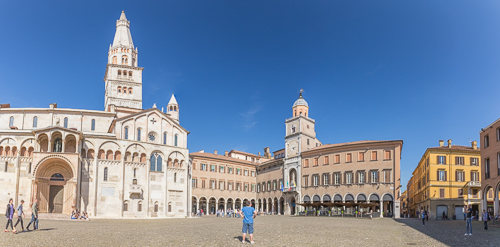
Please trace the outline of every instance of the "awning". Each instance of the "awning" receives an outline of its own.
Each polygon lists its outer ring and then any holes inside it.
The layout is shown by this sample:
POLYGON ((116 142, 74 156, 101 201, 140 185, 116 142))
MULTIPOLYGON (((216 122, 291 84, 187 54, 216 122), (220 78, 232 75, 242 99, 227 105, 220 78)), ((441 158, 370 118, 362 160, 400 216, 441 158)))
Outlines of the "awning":
POLYGON ((335 206, 339 207, 344 206, 348 207, 353 206, 357 206, 366 207, 377 206, 380 204, 378 203, 373 202, 369 203, 363 202, 358 203, 350 202, 343 203, 339 202, 327 203, 316 202, 312 203, 297 203, 297 205, 306 206, 318 207, 322 206, 327 207, 335 207, 335 206))

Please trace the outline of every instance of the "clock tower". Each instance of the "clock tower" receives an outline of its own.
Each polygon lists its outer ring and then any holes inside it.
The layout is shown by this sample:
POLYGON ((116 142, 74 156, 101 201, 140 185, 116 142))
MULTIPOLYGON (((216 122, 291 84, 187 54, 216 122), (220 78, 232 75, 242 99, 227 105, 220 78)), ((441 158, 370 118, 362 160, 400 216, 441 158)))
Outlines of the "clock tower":
POLYGON ((292 195, 295 199, 295 202, 301 202, 301 152, 305 151, 318 146, 322 144, 316 139, 315 124, 315 120, 309 117, 309 109, 308 104, 303 97, 303 90, 300 90, 299 98, 293 104, 292 109, 293 117, 285 120, 286 127, 285 144, 284 175, 284 192, 292 192, 291 196, 287 196, 287 201, 291 201, 292 195))

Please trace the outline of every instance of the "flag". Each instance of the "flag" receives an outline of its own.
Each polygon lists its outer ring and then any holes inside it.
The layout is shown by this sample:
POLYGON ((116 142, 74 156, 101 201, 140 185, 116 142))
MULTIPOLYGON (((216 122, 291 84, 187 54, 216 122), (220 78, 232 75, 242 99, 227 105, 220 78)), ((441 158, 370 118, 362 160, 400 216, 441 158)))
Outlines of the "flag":
POLYGON ((285 191, 284 190, 284 187, 282 181, 280 181, 281 192, 285 191))
POLYGON ((294 185, 292 186, 296 187, 296 184, 294 179, 293 182, 294 185))

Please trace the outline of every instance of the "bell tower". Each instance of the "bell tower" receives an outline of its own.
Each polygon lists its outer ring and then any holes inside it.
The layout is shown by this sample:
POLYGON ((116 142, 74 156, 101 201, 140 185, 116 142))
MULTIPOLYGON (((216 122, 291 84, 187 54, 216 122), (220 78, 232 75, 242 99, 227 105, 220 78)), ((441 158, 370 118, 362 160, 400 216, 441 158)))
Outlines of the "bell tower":
POLYGON ((178 122, 179 122, 179 106, 173 93, 167 105, 167 114, 171 116, 170 117, 178 122))
POLYGON ((104 79, 105 83, 105 111, 114 111, 114 107, 121 107, 137 109, 142 109, 142 74, 143 68, 138 67, 138 50, 133 43, 130 30, 130 23, 127 19, 123 10, 120 17, 116 24, 116 30, 113 42, 108 51, 108 60, 104 79))

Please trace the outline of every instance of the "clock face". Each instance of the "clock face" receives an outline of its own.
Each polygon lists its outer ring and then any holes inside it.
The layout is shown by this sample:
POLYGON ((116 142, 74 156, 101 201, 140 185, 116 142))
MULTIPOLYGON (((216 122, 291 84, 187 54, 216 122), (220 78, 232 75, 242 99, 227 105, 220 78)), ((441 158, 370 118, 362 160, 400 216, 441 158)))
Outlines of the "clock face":
POLYGON ((154 141, 155 140, 155 136, 152 134, 150 134, 149 137, 150 141, 154 141))
POLYGON ((295 141, 291 141, 289 144, 288 152, 288 156, 291 157, 296 156, 298 152, 298 141, 294 140, 295 141))

